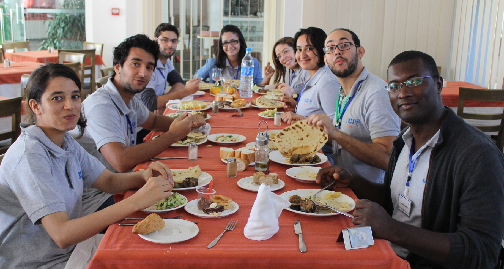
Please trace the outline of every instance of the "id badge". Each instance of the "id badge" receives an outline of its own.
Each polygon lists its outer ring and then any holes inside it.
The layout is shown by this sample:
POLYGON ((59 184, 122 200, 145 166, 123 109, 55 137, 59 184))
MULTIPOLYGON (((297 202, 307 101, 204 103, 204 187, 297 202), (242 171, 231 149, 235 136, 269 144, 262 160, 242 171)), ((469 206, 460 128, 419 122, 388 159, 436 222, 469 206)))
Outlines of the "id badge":
POLYGON ((411 213, 411 208, 412 202, 402 194, 399 194, 398 202, 399 210, 405 214, 406 216, 410 217, 411 213))

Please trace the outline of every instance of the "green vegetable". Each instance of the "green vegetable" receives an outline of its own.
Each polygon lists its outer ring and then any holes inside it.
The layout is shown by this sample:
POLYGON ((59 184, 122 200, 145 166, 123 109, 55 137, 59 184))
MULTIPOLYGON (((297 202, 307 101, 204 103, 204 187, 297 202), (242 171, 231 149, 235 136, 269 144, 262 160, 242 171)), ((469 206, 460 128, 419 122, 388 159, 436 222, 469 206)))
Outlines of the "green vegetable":
POLYGON ((163 199, 157 203, 157 210, 162 210, 174 208, 182 205, 186 203, 187 201, 187 199, 179 194, 179 193, 174 192, 171 196, 163 199))
POLYGON ((261 116, 268 117, 274 117, 275 113, 277 112, 277 108, 276 108, 272 110, 266 110, 260 113, 261 116))

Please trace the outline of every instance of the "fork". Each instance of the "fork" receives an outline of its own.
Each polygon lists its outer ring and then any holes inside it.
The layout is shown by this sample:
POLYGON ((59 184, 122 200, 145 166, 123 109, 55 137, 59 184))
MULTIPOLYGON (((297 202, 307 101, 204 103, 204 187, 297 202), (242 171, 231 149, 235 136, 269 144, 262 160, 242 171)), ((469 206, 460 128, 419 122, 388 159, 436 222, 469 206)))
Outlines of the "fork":
POLYGON ((339 210, 329 206, 313 200, 311 199, 310 199, 314 204, 320 207, 324 207, 329 209, 333 211, 348 217, 353 218, 354 218, 354 216, 350 214, 339 210))
POLYGON ((212 248, 213 246, 217 244, 217 243, 226 231, 230 231, 234 230, 237 224, 238 220, 234 220, 232 218, 225 228, 225 230, 215 239, 206 247, 208 248, 212 248))
POLYGON ((236 108, 236 109, 239 114, 240 115, 237 115, 233 114, 232 117, 234 116, 239 117, 237 116, 242 117, 243 117, 243 114, 241 110, 239 109, 241 108, 236 108))
POLYGON ((317 194, 318 194, 329 187, 333 185, 336 181, 334 181, 330 183, 317 192, 313 195, 313 199, 315 199, 317 194))

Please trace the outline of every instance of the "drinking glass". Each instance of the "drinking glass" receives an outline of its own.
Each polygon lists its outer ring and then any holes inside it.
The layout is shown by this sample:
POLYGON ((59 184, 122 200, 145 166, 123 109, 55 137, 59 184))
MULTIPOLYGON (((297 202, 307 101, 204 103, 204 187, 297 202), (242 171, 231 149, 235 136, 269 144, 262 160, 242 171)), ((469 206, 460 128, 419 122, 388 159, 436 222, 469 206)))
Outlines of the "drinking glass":
POLYGON ((212 79, 216 82, 222 79, 222 69, 220 68, 213 68, 211 71, 211 75, 212 79))

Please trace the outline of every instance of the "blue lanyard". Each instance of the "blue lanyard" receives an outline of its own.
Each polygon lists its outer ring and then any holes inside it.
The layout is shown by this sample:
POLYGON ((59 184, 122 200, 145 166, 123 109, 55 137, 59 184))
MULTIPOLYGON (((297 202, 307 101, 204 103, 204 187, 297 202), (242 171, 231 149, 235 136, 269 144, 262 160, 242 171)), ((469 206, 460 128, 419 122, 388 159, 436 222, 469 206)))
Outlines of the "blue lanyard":
MULTIPOLYGON (((339 105, 341 97, 339 93, 338 91, 338 100, 336 106, 336 114, 335 116, 338 129, 342 128, 341 127, 341 121, 348 107, 352 101, 356 93, 359 89, 362 82, 362 80, 358 82, 357 86, 354 91, 352 95, 348 100, 343 106, 342 108, 339 108, 339 105)), ((342 86, 341 85, 340 92, 342 88, 342 86)))
POLYGON ((289 84, 289 86, 292 86, 292 82, 295 77, 296 73, 295 75, 296 70, 295 69, 291 77, 289 84))
POLYGON ((238 78, 239 73, 240 75, 241 70, 241 66, 237 69, 236 73, 236 77, 234 74, 233 77, 236 81, 238 78))
POLYGON ((134 135, 132 123, 129 118, 127 114, 125 115, 128 125, 131 135, 131 145, 135 145, 135 135, 134 135))
POLYGON ((297 113, 299 102, 301 102, 302 99, 301 98, 304 91, 304 89, 306 85, 309 81, 309 79, 303 86, 301 91, 300 92, 298 99, 298 101, 296 105, 295 111, 293 112, 297 113))
POLYGON ((157 69, 165 81, 166 79, 166 78, 162 71, 160 70, 162 69, 157 69))
POLYGON ((408 197, 410 182, 415 165, 418 158, 422 152, 424 150, 419 150, 417 154, 413 157, 414 153, 415 143, 414 137, 412 140, 412 144, 410 150, 408 168, 408 173, 404 195, 406 197, 408 197))

